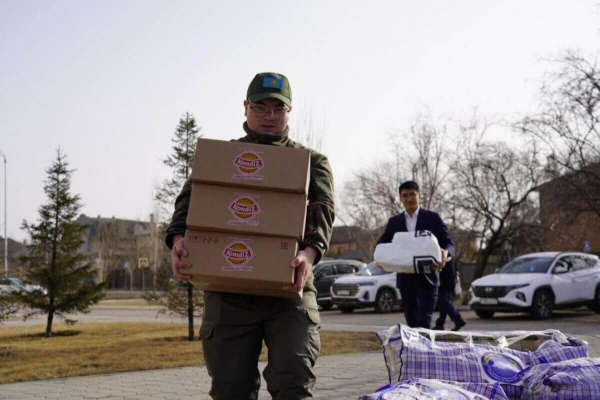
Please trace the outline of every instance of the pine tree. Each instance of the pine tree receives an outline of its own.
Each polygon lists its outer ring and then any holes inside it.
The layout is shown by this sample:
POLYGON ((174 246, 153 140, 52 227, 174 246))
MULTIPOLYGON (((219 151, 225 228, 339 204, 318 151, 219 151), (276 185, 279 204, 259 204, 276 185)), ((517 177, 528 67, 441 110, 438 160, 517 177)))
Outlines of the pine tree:
MULTIPOLYGON (((13 294, 9 292, 5 293, 0 292, 0 326, 6 320, 13 315, 17 313, 18 309, 18 304, 13 294)), ((0 276, 0 282, 2 279, 0 276)))
MULTIPOLYGON (((174 132, 172 153, 162 162, 172 170, 173 174, 171 178, 164 181, 162 186, 158 188, 155 198, 160 204, 166 215, 171 215, 176 197, 191 173, 198 138, 200 130, 193 115, 186 112, 181 118, 174 132)), ((147 293, 144 297, 147 301, 160 307, 159 313, 168 312, 188 316, 188 340, 194 340, 194 315, 199 315, 203 303, 199 296, 200 292, 189 282, 174 283, 170 279, 172 273, 167 274, 159 274, 157 281, 157 287, 154 291, 147 293)))
POLYGON ((73 171, 69 170, 65 154, 58 148, 56 159, 46 171, 48 177, 43 188, 49 201, 39 208, 38 224, 30 224, 24 221, 22 227, 30 234, 31 241, 27 248, 27 255, 22 258, 25 268, 25 281, 42 286, 45 290, 21 291, 17 293, 20 302, 27 306, 29 311, 25 314, 25 318, 41 314, 47 314, 46 337, 52 337, 52 326, 55 315, 63 320, 69 325, 76 321, 68 319, 66 315, 80 312, 87 313, 91 305, 96 303, 104 296, 104 283, 93 285, 83 283, 87 279, 95 276, 92 266, 78 250, 84 242, 84 232, 86 227, 76 223, 75 219, 81 207, 80 196, 70 194, 71 176, 73 171))
POLYGON ((171 169, 173 174, 171 178, 164 181, 162 185, 158 188, 155 196, 156 200, 160 203, 164 211, 163 215, 171 215, 176 197, 181 189, 181 188, 190 175, 195 154, 197 139, 203 135, 199 135, 200 129, 197 125, 195 118, 192 114, 186 112, 180 119, 174 133, 172 150, 172 154, 162 161, 165 165, 171 169))

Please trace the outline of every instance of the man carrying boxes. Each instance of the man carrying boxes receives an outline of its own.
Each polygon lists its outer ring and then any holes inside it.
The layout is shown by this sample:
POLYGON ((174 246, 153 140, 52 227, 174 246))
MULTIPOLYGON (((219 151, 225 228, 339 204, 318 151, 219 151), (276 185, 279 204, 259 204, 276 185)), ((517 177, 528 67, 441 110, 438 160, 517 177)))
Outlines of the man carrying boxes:
POLYGON ((288 120, 291 109, 291 89, 286 76, 274 73, 259 73, 250 83, 244 104, 246 136, 231 143, 199 139, 192 175, 177 198, 172 221, 167 230, 166 243, 172 250, 173 273, 179 279, 188 280, 205 291, 203 320, 200 332, 207 369, 212 379, 210 394, 213 399, 258 399, 260 376, 257 365, 263 340, 268 347, 268 363, 263 373, 269 392, 274 399, 311 399, 315 378, 312 370, 320 350, 318 327, 320 320, 317 307, 312 268, 326 252, 335 216, 332 173, 327 158, 318 152, 309 150, 289 138, 288 120))

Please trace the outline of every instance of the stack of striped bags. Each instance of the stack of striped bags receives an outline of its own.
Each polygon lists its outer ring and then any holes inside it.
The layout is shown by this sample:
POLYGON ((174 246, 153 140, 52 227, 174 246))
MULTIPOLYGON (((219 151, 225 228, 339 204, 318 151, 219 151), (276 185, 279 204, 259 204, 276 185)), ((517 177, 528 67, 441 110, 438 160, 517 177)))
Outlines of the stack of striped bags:
POLYGON ((480 400, 529 399, 600 399, 600 359, 588 358, 587 342, 567 336, 556 330, 527 332, 523 331, 501 332, 455 332, 435 331, 419 328, 410 328, 399 324, 377 334, 382 346, 390 384, 372 394, 360 397, 360 400, 450 399, 480 400))

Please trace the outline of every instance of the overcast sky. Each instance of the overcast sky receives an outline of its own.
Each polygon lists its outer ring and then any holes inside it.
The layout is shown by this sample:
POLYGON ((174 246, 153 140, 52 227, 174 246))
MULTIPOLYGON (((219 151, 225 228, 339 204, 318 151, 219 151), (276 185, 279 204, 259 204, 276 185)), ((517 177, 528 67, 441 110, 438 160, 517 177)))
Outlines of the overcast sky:
MULTIPOLYGON (((42 183, 59 146, 63 149, 74 172, 72 190, 82 196, 85 215, 147 220, 152 208, 152 188, 169 174, 160 162, 170 151, 172 134, 182 113, 193 112, 206 138, 226 140, 243 136, 243 102, 248 84, 256 72, 275 71, 289 76, 295 103, 290 126, 295 127, 294 119, 310 110, 316 121, 326 120, 322 150, 331 161, 338 190, 353 172, 381 157, 389 157, 388 135, 392 130, 406 128, 418 113, 428 112, 439 117, 464 118, 476 108, 479 114, 494 116, 518 115, 532 109, 541 79, 552 63, 547 62, 570 48, 591 56, 597 54, 600 36, 599 6, 595 0, 435 1, 410 0, 372 1, 52 1, 0 0, 0 148, 8 160, 8 236, 22 241, 27 236, 20 228, 22 220, 37 221, 37 209, 45 200, 42 183)), ((4 182, 2 170, 0 226, 4 235, 4 182)))

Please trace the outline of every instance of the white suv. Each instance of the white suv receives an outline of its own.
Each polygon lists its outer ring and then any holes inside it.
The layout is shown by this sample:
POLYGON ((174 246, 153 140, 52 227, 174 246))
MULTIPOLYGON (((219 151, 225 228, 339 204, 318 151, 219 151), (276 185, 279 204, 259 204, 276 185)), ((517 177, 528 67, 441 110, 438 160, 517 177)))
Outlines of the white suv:
POLYGON ((469 305, 480 318, 492 318, 495 312, 530 312, 533 319, 546 319, 550 317, 554 308, 572 307, 586 305, 597 313, 600 313, 600 260, 597 256, 584 253, 554 252, 534 253, 519 257, 508 263, 495 273, 473 281, 469 290, 469 305))
POLYGON ((317 304, 325 311, 329 310, 334 306, 331 300, 330 289, 334 281, 338 278, 342 276, 355 273, 366 266, 366 264, 362 262, 353 260, 333 259, 319 262, 313 269, 314 281, 314 285, 317 290, 317 304))
POLYGON ((367 265, 367 267, 354 274, 341 277, 335 280, 331 288, 331 297, 332 303, 338 307, 342 313, 351 313, 355 308, 374 307, 377 312, 384 313, 390 313, 393 309, 394 305, 399 304, 401 300, 400 293, 396 287, 396 273, 384 271, 374 262, 367 265))

